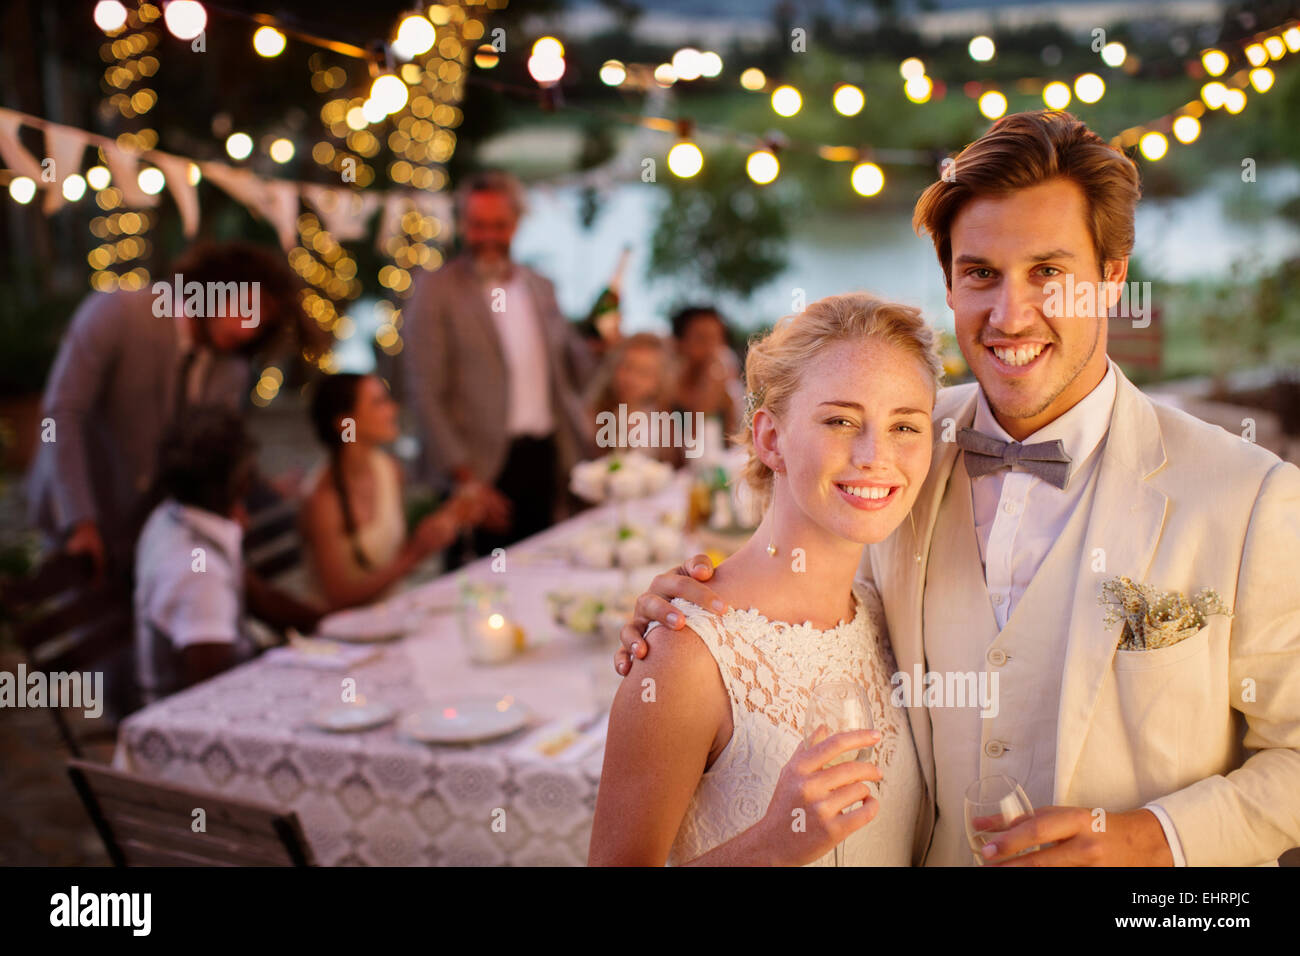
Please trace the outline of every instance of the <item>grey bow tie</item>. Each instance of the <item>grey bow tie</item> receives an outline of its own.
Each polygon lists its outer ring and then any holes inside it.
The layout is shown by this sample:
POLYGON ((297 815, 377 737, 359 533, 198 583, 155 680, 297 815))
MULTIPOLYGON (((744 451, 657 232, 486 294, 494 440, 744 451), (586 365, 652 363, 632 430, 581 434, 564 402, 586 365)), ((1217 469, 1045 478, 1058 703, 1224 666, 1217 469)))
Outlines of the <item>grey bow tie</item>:
POLYGON ((969 477, 976 478, 1015 465, 1060 489, 1064 489, 1069 475, 1070 456, 1065 452, 1061 440, 1024 445, 1018 442, 1006 442, 969 428, 962 428, 957 435, 957 445, 966 452, 965 463, 969 477))

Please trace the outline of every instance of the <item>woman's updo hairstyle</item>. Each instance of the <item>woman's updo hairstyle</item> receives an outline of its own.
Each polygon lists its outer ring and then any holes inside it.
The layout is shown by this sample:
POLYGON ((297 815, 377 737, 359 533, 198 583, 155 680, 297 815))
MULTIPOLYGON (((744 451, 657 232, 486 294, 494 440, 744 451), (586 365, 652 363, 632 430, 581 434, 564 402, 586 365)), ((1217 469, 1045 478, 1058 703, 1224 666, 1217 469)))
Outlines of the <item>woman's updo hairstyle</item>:
POLYGON ((731 440, 748 451, 743 478, 764 509, 770 499, 774 472, 760 460, 754 444, 752 424, 755 411, 763 407, 780 419, 800 385, 802 372, 817 354, 835 342, 873 339, 892 344, 918 359, 938 389, 942 376, 938 333, 925 322, 918 308, 885 301, 866 292, 856 292, 825 297, 808 305, 803 312, 783 316, 770 331, 750 341, 745 366, 747 392, 743 425, 731 440))

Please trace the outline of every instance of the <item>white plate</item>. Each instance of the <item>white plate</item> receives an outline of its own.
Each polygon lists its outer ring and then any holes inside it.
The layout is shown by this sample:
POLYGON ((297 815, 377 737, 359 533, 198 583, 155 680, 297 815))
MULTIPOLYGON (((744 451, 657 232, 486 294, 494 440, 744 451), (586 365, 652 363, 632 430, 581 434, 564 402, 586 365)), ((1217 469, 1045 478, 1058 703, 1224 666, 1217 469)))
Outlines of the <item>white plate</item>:
POLYGON ((464 743, 491 740, 513 732, 525 726, 530 716, 529 710, 509 694, 499 697, 484 696, 451 698, 433 702, 426 707, 403 718, 399 728, 413 739, 428 743, 464 743))
POLYGON ((382 606, 376 607, 351 609, 333 613, 322 619, 317 630, 318 636, 347 643, 376 643, 395 639, 402 636, 407 629, 407 616, 382 606))
POLYGON ((396 712, 390 708, 379 704, 367 703, 366 704, 342 705, 318 713, 312 717, 311 722, 314 727, 331 732, 357 732, 372 729, 393 720, 396 716, 396 712))

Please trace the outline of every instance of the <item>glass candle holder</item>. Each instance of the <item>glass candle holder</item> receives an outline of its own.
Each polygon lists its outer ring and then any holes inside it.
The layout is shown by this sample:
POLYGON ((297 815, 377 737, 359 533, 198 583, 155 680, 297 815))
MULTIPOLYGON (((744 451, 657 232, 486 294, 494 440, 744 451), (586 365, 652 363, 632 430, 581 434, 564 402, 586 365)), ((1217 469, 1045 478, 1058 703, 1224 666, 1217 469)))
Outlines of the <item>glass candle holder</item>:
POLYGON ((462 586, 459 612, 462 637, 471 660, 480 664, 497 664, 507 661, 524 648, 523 630, 514 618, 512 602, 504 586, 475 584, 464 582, 462 586))

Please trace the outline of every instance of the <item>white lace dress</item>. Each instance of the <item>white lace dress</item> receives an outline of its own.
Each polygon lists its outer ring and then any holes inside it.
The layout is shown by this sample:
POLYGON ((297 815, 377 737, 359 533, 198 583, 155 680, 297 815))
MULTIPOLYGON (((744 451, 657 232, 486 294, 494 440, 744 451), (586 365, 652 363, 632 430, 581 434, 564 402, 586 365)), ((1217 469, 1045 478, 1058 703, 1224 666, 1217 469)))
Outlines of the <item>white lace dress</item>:
MULTIPOLYGON (((767 809, 781 771, 801 741, 811 687, 824 680, 851 680, 866 688, 875 724, 883 739, 874 752, 884 780, 869 785, 881 805, 876 817, 846 840, 844 863, 856 866, 908 866, 923 787, 906 712, 890 703, 890 676, 897 670, 889 645, 879 596, 873 587, 860 585, 855 589, 856 609, 852 620, 825 631, 810 625, 770 621, 755 610, 732 609, 720 616, 679 598, 673 601, 712 652, 730 698, 733 729, 730 741, 700 780, 670 852, 669 865, 683 864, 718 846, 759 821, 767 809)), ((810 865, 833 865, 833 852, 810 865)))

